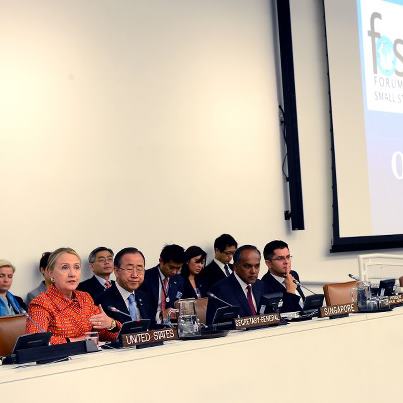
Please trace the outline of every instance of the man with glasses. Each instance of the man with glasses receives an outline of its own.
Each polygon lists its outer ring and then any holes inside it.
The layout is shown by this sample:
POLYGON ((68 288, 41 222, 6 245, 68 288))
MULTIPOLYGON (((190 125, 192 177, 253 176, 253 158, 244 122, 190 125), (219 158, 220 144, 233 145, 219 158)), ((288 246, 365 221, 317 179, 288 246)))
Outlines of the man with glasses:
MULTIPOLYGON (((243 245, 237 249, 234 255, 234 270, 230 275, 217 283, 212 287, 210 292, 217 297, 228 304, 240 307, 240 317, 253 316, 259 313, 261 297, 264 293, 264 284, 258 277, 260 266, 261 255, 259 250, 253 245, 243 245)), ((226 306, 227 305, 213 297, 209 297, 206 318, 208 324, 212 323, 215 314, 218 308, 226 306)))
POLYGON ((103 247, 98 247, 91 252, 88 259, 90 268, 94 274, 91 278, 80 283, 77 289, 89 293, 94 300, 101 294, 110 287, 111 287, 114 282, 110 280, 110 276, 113 271, 113 258, 114 254, 111 249, 101 246, 103 247))
POLYGON ((135 247, 128 247, 119 251, 116 255, 114 261, 114 273, 117 281, 107 290, 97 297, 96 304, 101 304, 103 309, 108 316, 122 323, 133 320, 148 319, 153 319, 150 309, 150 303, 147 295, 139 289, 144 280, 145 270, 145 259, 143 253, 135 247))
POLYGON ((291 270, 291 256, 289 251, 288 244, 280 240, 274 240, 265 245, 264 252, 263 251, 265 262, 268 268, 268 272, 262 277, 262 280, 265 284, 266 289, 265 290, 266 293, 274 293, 283 292, 283 304, 279 311, 286 312, 300 311, 303 305, 303 301, 305 297, 300 287, 295 284, 294 280, 299 281, 299 277, 297 272, 291 270))
POLYGON ((221 280, 222 280, 231 275, 234 266, 230 263, 238 246, 236 241, 230 234, 223 234, 214 240, 214 250, 215 254, 214 259, 201 271, 201 277, 206 284, 208 290, 216 283, 221 280))

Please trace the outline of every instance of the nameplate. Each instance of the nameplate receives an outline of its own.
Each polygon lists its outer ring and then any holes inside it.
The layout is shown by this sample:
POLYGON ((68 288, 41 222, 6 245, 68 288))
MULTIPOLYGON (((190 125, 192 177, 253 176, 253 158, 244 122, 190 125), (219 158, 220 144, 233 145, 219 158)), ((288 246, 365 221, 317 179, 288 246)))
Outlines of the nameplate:
POLYGON ((398 294, 400 295, 390 296, 389 298, 389 302, 390 306, 395 306, 402 305, 403 303, 403 294, 398 294))
POLYGON ((340 315, 345 315, 351 313, 356 313, 358 312, 358 308, 356 303, 348 303, 350 304, 334 305, 329 306, 320 308, 320 316, 321 318, 326 317, 328 317, 340 315))
POLYGON ((236 330, 247 328, 254 328, 271 326, 278 325, 280 321, 280 316, 277 312, 272 314, 266 314, 246 317, 238 318, 234 320, 235 328, 236 330))
POLYGON ((173 329, 160 329, 162 330, 157 330, 142 332, 135 333, 122 335, 122 346, 125 347, 133 347, 133 346, 149 344, 171 340, 179 339, 178 338, 177 330, 173 329))

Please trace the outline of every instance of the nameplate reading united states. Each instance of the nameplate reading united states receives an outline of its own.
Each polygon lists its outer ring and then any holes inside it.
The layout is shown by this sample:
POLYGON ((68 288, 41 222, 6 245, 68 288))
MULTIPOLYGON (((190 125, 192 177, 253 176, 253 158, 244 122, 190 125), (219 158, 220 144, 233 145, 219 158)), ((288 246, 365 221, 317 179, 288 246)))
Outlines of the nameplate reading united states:
POLYGON ((178 339, 178 335, 176 329, 163 329, 159 330, 155 330, 151 331, 128 334, 122 335, 122 347, 131 347, 139 345, 149 344, 171 340, 178 339))
POLYGON ((280 321, 280 315, 276 313, 271 314, 266 314, 239 318, 234 320, 235 329, 254 328, 278 325, 280 321))
POLYGON ((403 294, 398 294, 400 295, 390 296, 389 298, 389 302, 390 306, 394 306, 401 305, 403 304, 403 294))
POLYGON ((347 303, 349 304, 334 305, 323 307, 320 310, 320 317, 328 317, 340 315, 345 315, 350 313, 354 313, 358 312, 358 308, 356 303, 347 303))

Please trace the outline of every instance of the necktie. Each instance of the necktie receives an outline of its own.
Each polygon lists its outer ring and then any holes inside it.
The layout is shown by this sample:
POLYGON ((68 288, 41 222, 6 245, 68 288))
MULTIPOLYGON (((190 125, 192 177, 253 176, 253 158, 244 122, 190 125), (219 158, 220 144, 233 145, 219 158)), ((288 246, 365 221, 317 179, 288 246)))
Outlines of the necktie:
POLYGON ((168 298, 168 280, 170 280, 166 277, 163 281, 162 283, 161 292, 161 297, 160 295, 161 301, 161 312, 163 312, 166 308, 166 302, 170 302, 165 300, 168 298))
POLYGON ((137 313, 135 298, 135 296, 134 294, 130 294, 128 298, 129 304, 129 312, 132 320, 138 320, 137 313))
POLYGON ((109 280, 106 280, 104 284, 105 289, 106 289, 110 288, 112 284, 111 283, 109 280))
POLYGON ((247 299, 249 307, 250 310, 252 315, 256 315, 256 310, 254 305, 253 302, 252 296, 251 285, 247 285, 247 299))
POLYGON ((225 273, 227 277, 231 274, 231 271, 228 265, 226 263, 224 266, 225 273))

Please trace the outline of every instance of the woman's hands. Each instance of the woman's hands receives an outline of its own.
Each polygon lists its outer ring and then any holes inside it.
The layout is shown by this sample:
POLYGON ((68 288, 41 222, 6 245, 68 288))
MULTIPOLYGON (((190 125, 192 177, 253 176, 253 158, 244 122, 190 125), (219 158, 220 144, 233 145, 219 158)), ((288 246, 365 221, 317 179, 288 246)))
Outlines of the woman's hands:
POLYGON ((101 305, 99 305, 100 311, 102 311, 98 314, 91 316, 89 320, 93 328, 98 330, 103 329, 110 329, 113 323, 113 319, 112 319, 106 315, 106 314, 103 310, 101 305))

